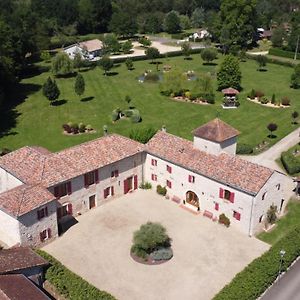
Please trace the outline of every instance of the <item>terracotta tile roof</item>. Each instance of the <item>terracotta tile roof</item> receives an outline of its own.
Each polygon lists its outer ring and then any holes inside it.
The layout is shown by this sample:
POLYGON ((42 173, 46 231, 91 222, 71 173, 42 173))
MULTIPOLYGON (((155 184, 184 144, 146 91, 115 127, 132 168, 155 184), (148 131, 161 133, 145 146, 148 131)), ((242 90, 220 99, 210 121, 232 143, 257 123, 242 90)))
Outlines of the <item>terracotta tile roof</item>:
POLYGON ((31 184, 35 184, 40 181, 41 181, 43 172, 43 165, 45 161, 49 154, 45 154, 45 149, 42 154, 41 148, 31 147, 26 146, 14 151, 9 153, 0 158, 0 167, 4 169, 20 180, 24 183, 31 184))
POLYGON ((90 40, 79 43, 79 45, 81 48, 85 48, 89 51, 88 52, 96 51, 99 50, 103 48, 103 42, 98 39, 92 39, 94 40, 90 40))
POLYGON ((43 172, 43 183, 48 187, 94 170, 121 160, 134 155, 140 152, 144 151, 145 146, 142 144, 125 137, 116 134, 112 134, 107 136, 91 141, 69 148, 53 154, 45 161, 43 172))
POLYGON ((61 151, 56 153, 51 153, 36 147, 24 147, 10 153, 0 158, 0 167, 6 170, 26 184, 42 184, 48 187, 67 180, 96 169, 123 159, 143 151, 144 145, 125 137, 115 134, 111 134, 61 151))
POLYGON ((17 217, 27 213, 34 209, 39 207, 56 199, 53 194, 50 193, 45 187, 38 185, 33 186, 24 184, 19 186, 0 194, 0 209, 8 213, 12 216, 17 217))
POLYGON ((48 261, 47 261, 36 253, 29 247, 17 247, 19 248, 4 249, 0 251, 0 273, 1 275, 16 271, 35 267, 48 265, 48 261))
POLYGON ((217 118, 205 124, 198 128, 193 131, 194 136, 206 139, 211 141, 218 142, 222 142, 228 139, 236 136, 240 134, 240 132, 226 123, 221 120, 217 118))
POLYGON ((43 292, 32 282, 23 275, 19 274, 15 274, 11 275, 0 275, 0 299, 3 300, 50 300, 50 298, 43 292))
POLYGON ((246 161, 235 156, 231 156, 227 154, 222 154, 217 156, 195 149, 192 142, 164 132, 160 131, 147 143, 147 152, 193 171, 197 173, 213 179, 222 183, 244 191, 253 195, 256 195, 273 173, 274 171, 265 167, 246 161))

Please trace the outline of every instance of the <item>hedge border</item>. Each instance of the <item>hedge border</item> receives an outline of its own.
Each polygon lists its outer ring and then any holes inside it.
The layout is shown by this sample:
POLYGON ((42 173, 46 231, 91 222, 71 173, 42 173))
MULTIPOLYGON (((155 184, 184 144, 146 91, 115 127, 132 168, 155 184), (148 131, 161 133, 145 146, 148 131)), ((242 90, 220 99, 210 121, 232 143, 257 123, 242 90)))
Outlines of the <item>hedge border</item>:
MULTIPOLYGON (((294 59, 294 57, 295 53, 290 51, 283 50, 279 48, 272 48, 269 50, 269 54, 272 55, 281 57, 294 59)), ((299 61, 300 57, 300 55, 298 52, 297 54, 297 58, 299 61)))
POLYGON ((214 296, 213 300, 222 300, 226 299, 235 300, 254 300, 261 296, 275 281, 278 275, 280 258, 280 250, 285 250, 286 252, 283 262, 281 271, 285 272, 288 268, 300 255, 300 226, 297 226, 293 229, 275 244, 265 253, 253 261, 242 271, 235 276, 232 281, 223 288, 218 294, 214 296))
POLYGON ((36 252, 50 263, 50 267, 47 268, 45 276, 48 281, 54 286, 59 294, 66 298, 70 300, 95 300, 93 299, 102 300, 117 300, 112 295, 104 291, 98 289, 79 276, 74 273, 68 269, 57 260, 49 254, 42 250, 36 250, 36 252))
MULTIPOLYGON (((267 61, 267 63, 271 63, 275 64, 289 67, 293 68, 298 64, 296 63, 295 63, 287 61, 283 61, 275 58, 271 58, 267 56, 266 55, 267 61)), ((253 54, 246 53, 246 58, 254 60, 257 60, 257 55, 253 55, 253 54)))
POLYGON ((281 155, 281 161, 285 169, 288 173, 288 174, 292 175, 296 174, 300 172, 300 160, 293 156, 293 154, 288 151, 287 152, 283 152, 281 155))

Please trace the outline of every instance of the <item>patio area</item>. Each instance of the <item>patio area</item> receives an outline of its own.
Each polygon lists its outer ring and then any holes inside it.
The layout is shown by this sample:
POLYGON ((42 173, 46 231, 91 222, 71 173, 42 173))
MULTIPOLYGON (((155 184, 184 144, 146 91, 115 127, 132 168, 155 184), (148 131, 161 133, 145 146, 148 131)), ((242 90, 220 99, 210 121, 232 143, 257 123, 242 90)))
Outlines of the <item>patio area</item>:
POLYGON ((105 290, 121 300, 168 300, 181 299, 190 300, 199 299, 203 300, 210 299, 227 283, 252 260, 268 249, 268 245, 254 238, 250 238, 232 228, 227 228, 212 221, 200 215, 195 215, 179 207, 179 205, 158 195, 152 191, 138 191, 112 201, 77 218, 79 222, 68 230, 64 235, 42 249, 55 257, 70 269, 100 289, 105 290), (169 262, 159 265, 153 266, 138 264, 130 256, 130 248, 132 244, 133 232, 148 221, 159 222, 166 227, 169 235, 173 240, 172 245, 174 256, 169 262))

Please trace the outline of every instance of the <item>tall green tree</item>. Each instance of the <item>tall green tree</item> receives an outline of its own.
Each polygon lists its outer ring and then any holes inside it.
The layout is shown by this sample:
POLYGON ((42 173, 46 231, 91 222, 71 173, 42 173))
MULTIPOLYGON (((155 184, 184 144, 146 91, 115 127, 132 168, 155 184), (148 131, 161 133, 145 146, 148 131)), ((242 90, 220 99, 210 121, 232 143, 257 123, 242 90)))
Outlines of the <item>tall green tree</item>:
POLYGON ((52 105, 58 98, 60 94, 60 92, 55 80, 52 80, 51 77, 48 77, 48 78, 44 85, 43 86, 43 95, 50 101, 50 105, 52 105))
POLYGON ((226 44, 228 44, 230 50, 236 48, 246 48, 253 42, 256 31, 257 26, 256 21, 257 20, 256 13, 256 0, 223 0, 221 5, 220 16, 220 23, 221 27, 219 33, 219 38, 221 35, 221 31, 224 30, 228 31, 229 35, 228 33, 226 44))
POLYGON ((177 12, 175 11, 170 11, 166 16, 164 22, 164 30, 168 33, 176 33, 180 31, 181 30, 180 23, 180 18, 177 12))
POLYGON ((73 72, 73 62, 65 52, 64 52, 57 53, 52 62, 52 73, 56 76, 63 76, 74 73, 73 72))
POLYGON ((79 73, 78 73, 75 80, 74 90, 75 92, 79 97, 84 94, 85 88, 85 82, 83 76, 79 73))
POLYGON ((241 81, 242 77, 239 64, 239 59, 236 57, 232 55, 227 55, 223 61, 217 74, 218 91, 229 87, 231 87, 239 90, 241 87, 241 81))
POLYGON ((197 7, 193 12, 191 18, 191 22, 192 26, 196 28, 200 28, 204 24, 205 20, 205 12, 203 8, 201 7, 197 7))
POLYGON ((299 89, 300 87, 300 64, 298 64, 295 68, 293 74, 291 76, 291 87, 295 89, 299 89))
POLYGON ((138 29, 136 19, 131 17, 130 14, 128 14, 122 11, 118 11, 114 12, 110 21, 110 23, 109 27, 111 31, 121 36, 129 37, 134 35, 137 31, 138 29))
POLYGON ((283 27, 284 26, 280 26, 274 30, 272 34, 271 40, 273 47, 277 47, 281 48, 283 45, 284 39, 286 35, 286 33, 283 27))
POLYGON ((105 52, 108 53, 116 53, 120 51, 121 46, 115 34, 106 34, 103 40, 105 52))
POLYGON ((109 56, 103 56, 101 60, 100 61, 100 65, 101 67, 104 71, 105 76, 106 76, 108 71, 110 71, 114 64, 112 59, 109 58, 109 56))
POLYGON ((158 49, 154 47, 150 47, 146 49, 145 52, 147 59, 151 59, 152 63, 154 63, 154 60, 160 57, 160 53, 158 49))
POLYGON ((181 49, 183 54, 186 60, 187 59, 190 57, 191 53, 191 46, 189 42, 185 42, 181 45, 181 49))

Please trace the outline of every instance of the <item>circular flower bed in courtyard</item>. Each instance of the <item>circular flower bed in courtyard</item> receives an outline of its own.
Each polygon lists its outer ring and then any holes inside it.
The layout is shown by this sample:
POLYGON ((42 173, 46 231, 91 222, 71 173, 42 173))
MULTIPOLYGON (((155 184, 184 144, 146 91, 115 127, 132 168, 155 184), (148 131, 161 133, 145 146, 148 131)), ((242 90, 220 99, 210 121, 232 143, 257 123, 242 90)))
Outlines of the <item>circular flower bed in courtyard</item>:
POLYGON ((156 265, 161 264, 170 260, 173 256, 173 252, 171 246, 171 240, 167 233, 165 228, 161 224, 157 223, 148 222, 141 226, 140 229, 135 232, 134 231, 133 244, 130 252, 131 256, 136 262, 149 265, 156 265))

